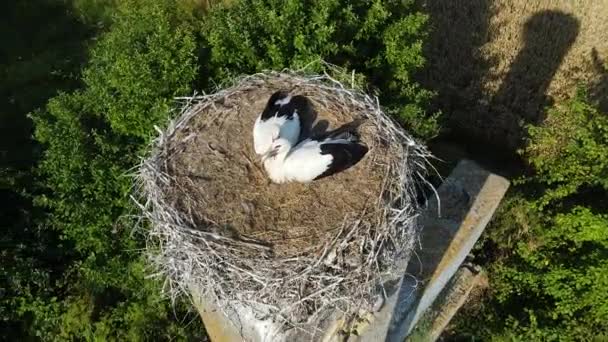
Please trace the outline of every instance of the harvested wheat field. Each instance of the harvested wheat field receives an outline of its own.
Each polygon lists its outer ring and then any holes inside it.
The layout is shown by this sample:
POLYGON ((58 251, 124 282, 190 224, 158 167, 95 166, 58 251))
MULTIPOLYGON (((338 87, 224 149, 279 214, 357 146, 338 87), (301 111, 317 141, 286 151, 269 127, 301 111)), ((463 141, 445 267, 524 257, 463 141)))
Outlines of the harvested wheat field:
POLYGON ((329 75, 305 75, 289 72, 281 73, 271 72, 246 77, 236 81, 235 85, 206 96, 189 98, 177 119, 169 124, 152 146, 150 156, 140 165, 139 174, 145 216, 151 222, 149 255, 152 261, 167 278, 174 293, 184 292, 193 287, 227 307, 236 303, 273 315, 289 324, 296 324, 325 309, 336 308, 347 314, 355 314, 362 310, 371 310, 381 294, 384 281, 398 278, 404 272, 396 265, 408 259, 416 237, 419 208, 415 197, 417 187, 424 182, 428 152, 382 112, 377 99, 357 90, 345 87, 329 75), (313 135, 355 121, 363 121, 357 132, 369 151, 361 161, 346 171, 306 184, 297 183, 276 185, 270 182, 252 147, 252 129, 256 118, 263 109, 271 94, 280 89, 288 89, 292 95, 305 95, 309 100, 309 107, 304 116, 305 134, 313 135))
POLYGON ((608 74, 605 66, 608 59, 608 0, 586 1, 550 0, 536 1, 514 0, 481 1, 457 1, 426 1, 424 5, 429 11, 434 30, 426 52, 429 64, 422 76, 426 85, 438 91, 437 106, 448 116, 451 126, 462 133, 503 148, 513 149, 521 146, 524 136, 522 125, 542 122, 543 108, 572 96, 579 84, 589 86, 593 97, 600 102, 608 95, 608 74))

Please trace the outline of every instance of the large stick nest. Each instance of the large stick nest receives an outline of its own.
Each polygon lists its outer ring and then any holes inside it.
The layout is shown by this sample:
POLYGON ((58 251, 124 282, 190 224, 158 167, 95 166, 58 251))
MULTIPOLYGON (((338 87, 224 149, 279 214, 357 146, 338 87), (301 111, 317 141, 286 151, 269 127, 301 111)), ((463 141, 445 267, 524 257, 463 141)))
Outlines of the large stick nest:
POLYGON ((139 202, 146 218, 150 221, 148 254, 173 292, 186 292, 194 286, 202 293, 225 305, 238 304, 258 308, 291 324, 298 324, 324 309, 333 308, 349 314, 371 309, 383 293, 382 284, 403 274, 402 266, 409 258, 416 235, 416 219, 419 209, 416 200, 417 185, 423 182, 429 153, 383 112, 376 98, 346 86, 328 75, 311 75, 286 71, 257 74, 236 80, 233 85, 214 94, 187 98, 177 118, 169 123, 153 143, 150 154, 141 164, 137 174, 141 191, 139 202), (318 121, 317 130, 326 123, 332 129, 356 119, 366 119, 359 130, 362 140, 370 150, 361 162, 345 172, 308 184, 275 185, 269 182, 252 148, 252 126, 272 92, 279 89, 288 89, 309 98, 318 121))

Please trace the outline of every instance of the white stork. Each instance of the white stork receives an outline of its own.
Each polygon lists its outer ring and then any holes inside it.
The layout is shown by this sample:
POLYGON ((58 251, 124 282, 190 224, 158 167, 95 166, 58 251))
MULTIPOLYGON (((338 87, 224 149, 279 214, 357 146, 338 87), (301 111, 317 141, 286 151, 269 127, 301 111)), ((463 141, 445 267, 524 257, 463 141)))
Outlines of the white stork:
POLYGON ((288 141, 293 145, 297 144, 300 134, 301 129, 299 111, 303 110, 299 107, 307 100, 302 96, 291 96, 287 91, 279 90, 271 95, 264 110, 258 117, 255 122, 253 130, 253 139, 255 152, 259 155, 264 155, 269 151, 273 142, 278 139, 282 138, 288 141))
POLYGON ((264 166, 271 180, 275 183, 283 183, 295 181, 304 183, 326 177, 349 168, 361 160, 368 151, 367 147, 359 143, 356 135, 351 132, 342 132, 338 133, 331 133, 325 137, 305 139, 294 147, 291 142, 283 138, 275 139, 270 150, 263 157, 264 166))

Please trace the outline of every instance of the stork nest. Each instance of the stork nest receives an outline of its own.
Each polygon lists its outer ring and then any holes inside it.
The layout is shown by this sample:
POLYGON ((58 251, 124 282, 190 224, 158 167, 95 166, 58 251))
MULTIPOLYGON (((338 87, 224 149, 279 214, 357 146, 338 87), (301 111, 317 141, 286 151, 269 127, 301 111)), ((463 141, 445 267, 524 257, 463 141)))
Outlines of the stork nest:
POLYGON ((416 199, 417 185, 423 184, 429 153, 383 112, 376 98, 345 85, 328 75, 307 75, 301 72, 284 71, 262 73, 238 79, 230 86, 213 94, 186 98, 177 118, 169 123, 152 144, 150 155, 140 164, 137 175, 140 186, 139 203, 150 224, 148 254, 173 293, 187 293, 193 286, 222 305, 238 304, 257 309, 291 324, 303 323, 312 315, 328 308, 340 310, 347 314, 370 310, 383 294, 383 282, 402 275, 416 236, 416 218, 419 211, 416 199), (311 114, 317 121, 310 133, 361 119, 365 120, 359 131, 360 138, 369 148, 368 154, 355 166, 341 173, 307 184, 298 183, 278 185, 270 183, 252 147, 252 130, 254 122, 271 94, 280 89, 289 89, 293 95, 305 95, 311 101, 311 114))

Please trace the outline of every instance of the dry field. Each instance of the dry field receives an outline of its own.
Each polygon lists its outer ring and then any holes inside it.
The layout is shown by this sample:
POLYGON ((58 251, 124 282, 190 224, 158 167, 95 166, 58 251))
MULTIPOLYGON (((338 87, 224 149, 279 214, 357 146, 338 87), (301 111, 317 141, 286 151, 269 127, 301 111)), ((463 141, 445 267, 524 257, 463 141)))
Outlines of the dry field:
POLYGON ((425 85, 438 91, 436 106, 444 112, 456 134, 509 150, 520 147, 525 137, 521 128, 522 124, 542 122, 542 108, 571 96, 579 83, 588 86, 593 97, 606 109, 608 92, 608 74, 605 67, 608 55, 608 0, 575 1, 571 0, 543 0, 539 1, 513 0, 486 1, 482 0, 425 0, 424 7, 430 12, 433 31, 427 50, 428 66, 421 79, 425 85))

